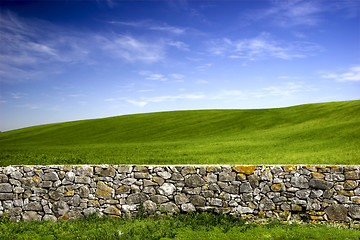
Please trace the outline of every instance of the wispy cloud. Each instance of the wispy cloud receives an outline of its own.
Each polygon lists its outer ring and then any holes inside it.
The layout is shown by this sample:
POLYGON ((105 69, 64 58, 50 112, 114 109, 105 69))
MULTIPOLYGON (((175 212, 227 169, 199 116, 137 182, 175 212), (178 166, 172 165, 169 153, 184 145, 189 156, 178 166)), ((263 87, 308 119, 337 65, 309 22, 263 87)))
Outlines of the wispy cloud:
POLYGON ((148 104, 151 103, 155 103, 168 102, 180 100, 199 100, 205 98, 205 95, 203 94, 180 94, 178 95, 173 95, 159 96, 151 97, 145 98, 147 97, 142 97, 138 100, 136 100, 125 98, 123 100, 134 105, 139 107, 143 107, 148 104))
POLYGON ((149 21, 136 21, 132 22, 120 21, 110 21, 109 23, 111 24, 125 26, 140 28, 142 28, 155 31, 160 31, 178 35, 183 34, 187 31, 185 30, 187 29, 179 27, 171 26, 165 23, 159 24, 153 22, 148 20, 149 21))
POLYGON ((96 37, 97 41, 101 46, 103 50, 107 51, 108 56, 111 56, 124 59, 127 61, 132 62, 140 61, 141 62, 151 63, 159 61, 163 59, 165 53, 164 44, 160 43, 156 43, 148 41, 136 39, 136 38, 129 35, 118 35, 109 37, 99 36, 96 37))
POLYGON ((162 74, 156 73, 154 73, 150 71, 140 71, 139 73, 140 75, 145 77, 146 81, 147 80, 162 81, 163 82, 168 80, 169 79, 162 74))
POLYGON ((276 40, 268 33, 265 32, 254 38, 247 39, 233 40, 226 38, 219 40, 214 40, 209 43, 209 52, 215 55, 220 55, 229 57, 234 59, 239 58, 251 60, 255 60, 271 58, 277 58, 281 59, 288 60, 296 58, 304 58, 310 56, 319 51, 322 48, 316 44, 308 42, 284 42, 276 40))
POLYGON ((350 68, 345 72, 339 73, 329 73, 322 75, 322 78, 333 79, 340 82, 347 82, 360 81, 360 64, 359 66, 355 66, 350 68))
POLYGON ((248 12, 246 19, 248 24, 254 21, 263 21, 265 20, 270 23, 280 27, 309 26, 316 26, 320 23, 327 19, 322 15, 325 13, 337 12, 341 11, 345 17, 355 17, 360 5, 358 1, 354 0, 330 1, 315 1, 293 0, 273 0, 269 1, 270 7, 248 12))
POLYGON ((229 101, 238 100, 247 100, 257 98, 280 97, 290 97, 296 94, 306 92, 316 91, 317 89, 302 82, 287 82, 277 85, 270 86, 254 90, 236 90, 238 89, 228 90, 224 89, 215 94, 209 97, 210 99, 217 100, 231 100, 229 101))
POLYGON ((175 47, 181 50, 188 51, 189 51, 189 48, 187 44, 183 42, 179 41, 170 41, 169 40, 168 45, 171 46, 175 47))

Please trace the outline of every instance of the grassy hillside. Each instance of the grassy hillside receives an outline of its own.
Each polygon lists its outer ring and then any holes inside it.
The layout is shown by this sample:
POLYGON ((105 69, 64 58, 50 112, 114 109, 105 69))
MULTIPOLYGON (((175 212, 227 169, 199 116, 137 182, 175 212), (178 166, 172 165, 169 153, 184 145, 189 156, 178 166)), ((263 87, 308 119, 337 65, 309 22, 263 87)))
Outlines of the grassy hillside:
POLYGON ((0 165, 4 166, 12 164, 98 164, 102 163, 115 164, 281 164, 285 163, 302 164, 360 164, 360 101, 351 101, 303 105, 285 108, 253 110, 210 110, 180 111, 140 114, 44 125, 0 133, 0 165))

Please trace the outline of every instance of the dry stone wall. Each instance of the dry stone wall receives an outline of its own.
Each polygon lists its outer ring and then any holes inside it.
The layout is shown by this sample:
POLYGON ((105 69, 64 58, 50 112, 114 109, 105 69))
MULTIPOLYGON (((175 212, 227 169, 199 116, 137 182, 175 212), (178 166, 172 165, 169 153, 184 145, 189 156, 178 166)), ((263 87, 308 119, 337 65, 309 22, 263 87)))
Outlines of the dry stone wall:
POLYGON ((249 166, 241 165, 191 166, 187 165, 179 166, 104 165, 54 165, 50 166, 9 166, 0 168, 0 215, 7 213, 13 221, 48 220, 54 221, 80 218, 86 215, 94 213, 116 216, 135 216, 140 208, 149 215, 156 214, 179 212, 206 211, 241 216, 250 220, 258 220, 270 218, 300 219, 313 221, 357 223, 360 218, 360 176, 359 171, 360 165, 344 166, 316 165, 257 165, 249 166))

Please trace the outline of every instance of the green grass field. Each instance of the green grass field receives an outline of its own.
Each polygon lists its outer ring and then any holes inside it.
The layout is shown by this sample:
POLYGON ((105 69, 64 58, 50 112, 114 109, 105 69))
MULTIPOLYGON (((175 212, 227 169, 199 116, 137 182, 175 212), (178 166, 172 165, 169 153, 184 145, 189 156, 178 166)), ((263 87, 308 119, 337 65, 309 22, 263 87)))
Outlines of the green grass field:
POLYGON ((169 164, 318 164, 360 164, 360 100, 351 101, 311 104, 275 109, 243 110, 203 110, 166 112, 128 115, 108 118, 78 121, 44 125, 21 129, 0 133, 0 166, 31 164, 169 164))
POLYGON ((321 240, 338 239, 360 239, 360 230, 357 228, 352 228, 310 224, 285 224, 278 222, 270 222, 264 225, 254 224, 246 224, 242 218, 223 215, 216 215, 208 213, 192 213, 190 214, 169 216, 163 219, 138 218, 130 219, 123 218, 115 219, 92 217, 89 219, 81 219, 73 221, 61 221, 57 223, 44 221, 38 222, 22 222, 14 223, 8 220, 0 220, 0 239, 42 239, 46 240, 65 239, 101 239, 105 240, 116 239, 161 240, 170 239, 196 239, 200 240, 207 239, 221 240, 226 239, 245 239, 250 240, 277 239, 281 240, 317 239, 321 240))

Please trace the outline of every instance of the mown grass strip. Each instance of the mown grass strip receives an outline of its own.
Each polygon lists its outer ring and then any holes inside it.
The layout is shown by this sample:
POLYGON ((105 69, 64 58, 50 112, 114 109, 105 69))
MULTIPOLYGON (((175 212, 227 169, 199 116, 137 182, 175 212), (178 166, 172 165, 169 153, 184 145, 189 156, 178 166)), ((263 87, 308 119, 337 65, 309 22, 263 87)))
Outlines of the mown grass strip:
POLYGON ((176 214, 171 216, 150 218, 115 218, 91 216, 86 219, 63 221, 56 223, 44 221, 38 222, 21 222, 15 223, 4 218, 0 218, 0 239, 111 239, 219 239, 360 239, 360 230, 356 228, 338 227, 332 227, 324 225, 306 224, 285 224, 273 221, 263 225, 255 224, 246 224, 242 218, 223 215, 217 215, 209 213, 192 213, 190 214, 176 214))

